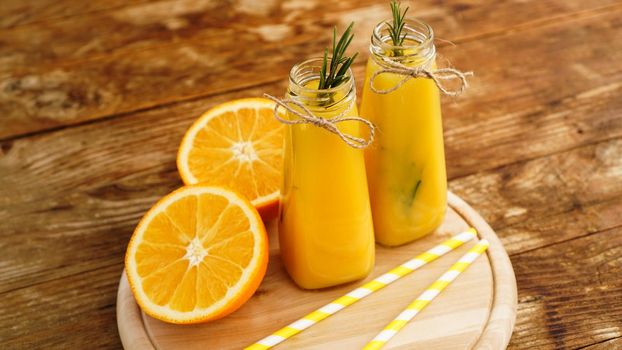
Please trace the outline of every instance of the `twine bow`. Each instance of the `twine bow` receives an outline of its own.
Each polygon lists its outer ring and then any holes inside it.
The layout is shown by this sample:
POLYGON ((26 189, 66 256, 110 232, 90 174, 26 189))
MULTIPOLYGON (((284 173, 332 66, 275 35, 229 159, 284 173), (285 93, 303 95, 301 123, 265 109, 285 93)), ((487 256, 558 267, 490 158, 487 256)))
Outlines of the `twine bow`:
POLYGON ((389 68, 383 68, 375 72, 370 79, 370 87, 373 92, 380 94, 388 94, 398 89, 410 79, 422 77, 433 80, 437 87, 445 94, 451 96, 456 96, 462 93, 468 87, 467 76, 472 76, 473 72, 462 72, 453 68, 445 68, 430 70, 423 67, 409 67, 397 62, 382 57, 383 62, 390 66, 389 68), (375 85, 375 81, 378 76, 387 73, 395 73, 404 77, 395 85, 387 89, 378 89, 375 85), (456 90, 452 90, 445 87, 442 81, 451 80, 454 79, 460 79, 460 87, 456 90))
POLYGON ((359 117, 344 117, 344 115, 351 108, 347 108, 343 112, 336 116, 331 118, 321 118, 315 115, 303 104, 297 101, 290 99, 280 99, 265 93, 263 96, 277 103, 274 109, 274 117, 282 123, 290 125, 299 124, 311 124, 324 129, 339 136, 345 143, 354 148, 363 149, 370 145, 373 141, 375 132, 375 126, 369 121, 359 117), (369 129, 369 134, 368 138, 359 138, 343 132, 338 129, 337 124, 346 121, 355 121, 365 124, 369 129), (284 119, 279 116, 278 110, 279 106, 283 107, 289 112, 298 117, 299 119, 292 120, 284 119), (301 112, 291 107, 290 104, 298 107, 303 111, 301 112))

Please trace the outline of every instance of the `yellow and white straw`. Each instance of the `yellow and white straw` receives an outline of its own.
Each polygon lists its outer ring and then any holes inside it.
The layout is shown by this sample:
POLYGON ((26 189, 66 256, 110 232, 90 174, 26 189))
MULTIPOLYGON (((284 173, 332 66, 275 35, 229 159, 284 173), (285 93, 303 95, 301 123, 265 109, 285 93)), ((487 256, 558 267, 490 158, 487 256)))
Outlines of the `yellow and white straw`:
POLYGON ((296 321, 287 326, 282 328, 271 335, 245 348, 245 350, 261 350, 268 349, 278 344, 348 306, 401 278, 444 255, 449 252, 476 237, 478 232, 473 228, 469 228, 468 230, 459 234, 406 262, 371 281, 296 321))
POLYGON ((489 244, 487 240, 481 240, 462 257, 446 272, 437 280, 432 284, 415 300, 391 322, 371 341, 362 350, 376 350, 381 348, 399 331, 422 310, 452 282, 454 281, 459 274, 465 270, 488 248, 489 244))

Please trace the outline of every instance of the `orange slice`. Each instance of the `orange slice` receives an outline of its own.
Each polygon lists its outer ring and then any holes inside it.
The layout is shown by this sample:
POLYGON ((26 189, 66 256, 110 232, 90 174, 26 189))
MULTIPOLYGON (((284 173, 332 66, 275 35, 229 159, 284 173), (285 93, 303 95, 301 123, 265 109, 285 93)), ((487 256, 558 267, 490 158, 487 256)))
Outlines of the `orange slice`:
POLYGON ((261 98, 248 98, 231 101, 215 107, 203 114, 190 128, 185 135, 178 151, 177 164, 180 175, 184 183, 188 185, 200 183, 228 187, 247 197, 265 218, 274 217, 278 208, 279 190, 282 179, 283 148, 284 126, 273 117, 274 102, 261 98))
POLYGON ((257 211, 247 199, 227 189, 205 186, 185 186, 162 198, 140 221, 130 241, 126 254, 125 262, 128 279, 135 298, 143 311, 154 318, 173 323, 196 323, 221 318, 236 310, 251 297, 258 287, 266 271, 268 259, 268 245, 266 231, 257 211))

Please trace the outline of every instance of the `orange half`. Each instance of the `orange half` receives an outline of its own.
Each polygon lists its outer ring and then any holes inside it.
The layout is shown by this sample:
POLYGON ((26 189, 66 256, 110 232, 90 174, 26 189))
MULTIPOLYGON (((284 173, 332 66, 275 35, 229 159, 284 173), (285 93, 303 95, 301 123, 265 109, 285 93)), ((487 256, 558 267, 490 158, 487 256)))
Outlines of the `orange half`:
POLYGON ((183 182, 188 185, 200 183, 231 188, 248 198, 264 217, 273 217, 278 208, 279 194, 282 178, 283 150, 284 126, 275 119, 273 114, 274 102, 261 98, 249 98, 235 100, 216 106, 202 115, 190 128, 185 135, 179 149, 177 159, 177 167, 183 182))
POLYGON ((127 249, 125 262, 128 279, 135 298, 143 311, 154 318, 173 323, 196 323, 221 318, 236 310, 251 297, 258 287, 266 271, 268 259, 268 244, 265 228, 258 213, 249 201, 239 194, 223 188, 206 186, 186 186, 164 197, 142 218, 131 239, 127 249))

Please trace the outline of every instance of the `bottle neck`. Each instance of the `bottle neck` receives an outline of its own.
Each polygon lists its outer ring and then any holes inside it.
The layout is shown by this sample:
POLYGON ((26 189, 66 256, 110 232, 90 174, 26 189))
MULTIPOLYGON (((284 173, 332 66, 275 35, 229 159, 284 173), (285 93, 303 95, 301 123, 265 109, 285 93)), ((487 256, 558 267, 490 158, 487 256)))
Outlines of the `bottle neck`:
POLYGON ((402 33, 406 35, 401 45, 394 45, 389 32, 389 20, 381 22, 375 26, 371 38, 370 51, 372 59, 381 66, 386 66, 385 60, 389 60, 394 62, 413 67, 421 66, 425 68, 430 68, 434 64, 436 53, 433 30, 429 25, 421 21, 413 19, 406 19, 402 33))
MULTIPOLYGON (((323 60, 322 58, 315 58, 300 63, 294 66, 290 71, 287 97, 303 104, 312 112, 327 116, 340 113, 353 105, 356 94, 354 80, 350 68, 346 75, 346 80, 336 87, 325 89, 317 89, 323 60)), ((329 58, 328 64, 330 64, 329 58)))

